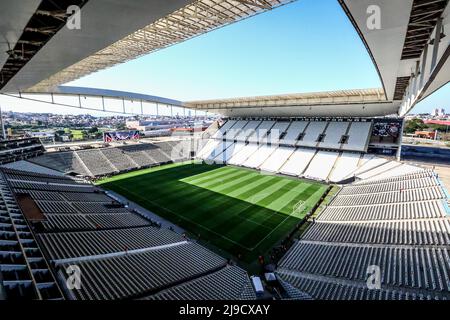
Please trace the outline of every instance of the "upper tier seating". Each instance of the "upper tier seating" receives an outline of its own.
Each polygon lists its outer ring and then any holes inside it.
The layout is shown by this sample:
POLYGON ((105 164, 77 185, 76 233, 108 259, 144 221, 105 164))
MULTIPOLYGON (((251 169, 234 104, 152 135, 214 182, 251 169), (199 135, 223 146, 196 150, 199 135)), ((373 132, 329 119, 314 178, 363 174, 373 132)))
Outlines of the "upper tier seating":
POLYGON ((319 136, 323 133, 328 124, 327 122, 319 121, 311 121, 307 127, 306 127, 303 138, 301 139, 297 142, 297 146, 316 147, 318 143, 319 136))
POLYGON ((274 125, 276 121, 261 121, 257 129, 249 136, 248 135, 247 141, 254 143, 261 142, 265 140, 267 140, 267 136, 274 125))
POLYGON ((349 137, 347 143, 342 145, 342 149, 352 151, 365 151, 368 143, 372 126, 372 122, 352 122, 348 131, 348 135, 349 137))
POLYGON ((213 136, 213 138, 218 139, 223 139, 226 133, 237 121, 235 120, 228 120, 217 130, 213 136))
POLYGON ((304 131, 308 124, 308 122, 302 121, 292 121, 289 126, 283 139, 281 139, 280 144, 295 146, 300 136, 304 131))
POLYGON ((226 140, 231 140, 231 141, 235 140, 236 136, 241 132, 248 122, 247 120, 239 120, 227 131, 225 136, 226 140))
POLYGON ((349 124, 349 122, 337 122, 331 121, 328 125, 325 132, 325 136, 322 142, 321 141, 318 145, 319 148, 336 149, 339 149, 341 145, 342 136, 346 134, 349 124))
POLYGON ((269 143, 274 145, 281 144, 282 136, 286 131, 290 125, 290 122, 286 121, 278 121, 271 127, 270 132, 267 136, 260 139, 260 142, 267 144, 269 143))
POLYGON ((238 134, 236 135, 235 140, 244 142, 247 141, 247 138, 257 132, 256 129, 260 124, 263 121, 258 121, 250 120, 252 121, 248 121, 248 122, 238 134))

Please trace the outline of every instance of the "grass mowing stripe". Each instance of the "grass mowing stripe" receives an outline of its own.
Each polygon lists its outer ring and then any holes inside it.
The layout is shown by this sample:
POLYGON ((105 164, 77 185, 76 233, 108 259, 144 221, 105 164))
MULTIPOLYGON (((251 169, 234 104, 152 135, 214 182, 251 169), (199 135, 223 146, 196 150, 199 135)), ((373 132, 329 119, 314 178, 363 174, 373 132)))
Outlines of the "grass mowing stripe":
POLYGON ((305 207, 311 208, 321 196, 325 188, 320 184, 277 176, 262 175, 256 171, 242 168, 188 163, 178 163, 165 166, 137 171, 101 181, 101 185, 119 193, 167 219, 200 236, 212 244, 234 255, 241 253, 245 261, 250 261, 268 250, 298 223, 304 213, 296 217, 287 215, 299 200, 305 201, 305 207))
POLYGON ((228 175, 230 172, 234 172, 233 168, 227 167, 220 167, 220 168, 212 170, 213 171, 206 172, 191 176, 186 178, 180 179, 180 181, 187 183, 196 185, 204 181, 208 181, 215 178, 220 178, 220 177, 228 175))
POLYGON ((257 175, 253 175, 245 174, 231 181, 222 184, 218 186, 213 188, 208 188, 211 190, 218 193, 223 194, 230 196, 230 192, 234 190, 235 190, 241 186, 246 185, 250 182, 259 177, 261 177, 257 175))
POLYGON ((234 181, 234 179, 244 175, 247 175, 247 173, 239 172, 241 171, 237 171, 232 173, 222 178, 217 179, 213 179, 207 182, 198 185, 204 188, 210 189, 214 189, 216 187, 226 183, 234 181))
POLYGON ((275 177, 270 177, 270 179, 259 184, 259 185, 252 189, 244 192, 237 196, 236 198, 243 200, 247 200, 256 194, 262 192, 266 192, 264 191, 274 185, 274 182, 277 180, 273 178, 275 177))
POLYGON ((289 190, 288 190, 282 194, 276 199, 269 203, 266 207, 273 210, 278 210, 285 213, 289 213, 286 211, 282 210, 287 202, 288 203, 289 203, 298 197, 298 195, 305 191, 309 186, 308 184, 302 184, 298 185, 298 184, 294 186, 289 190))
POLYGON ((167 170, 171 168, 181 167, 185 167, 187 163, 172 163, 174 164, 163 165, 165 166, 160 166, 144 169, 137 171, 121 174, 117 175, 117 176, 105 178, 100 180, 95 183, 99 185, 118 181, 119 181, 144 175, 150 173, 155 173, 159 171, 163 171, 167 170))
MULTIPOLYGON (((142 187, 147 188, 150 184, 150 186, 159 184, 172 178, 179 178, 194 172, 204 172, 207 168, 201 166, 193 165, 186 165, 179 168, 175 168, 178 170, 173 170, 171 166, 168 170, 158 169, 154 171, 147 172, 147 174, 133 177, 135 187, 142 187)), ((128 174, 125 174, 124 179, 113 183, 127 184, 128 174)))
POLYGON ((263 207, 267 207, 270 203, 284 194, 291 188, 297 186, 297 181, 281 180, 269 188, 267 188, 266 193, 267 196, 257 202, 257 204, 263 207))
POLYGON ((265 176, 259 175, 254 177, 245 184, 240 184, 236 186, 235 185, 235 189, 227 189, 222 191, 229 194, 228 195, 232 197, 236 197, 236 198, 243 193, 247 192, 255 188, 265 182, 271 180, 271 176, 265 176))
POLYGON ((181 219, 187 221, 192 222, 198 227, 206 230, 222 238, 226 239, 231 242, 247 250, 250 249, 246 247, 233 240, 228 238, 222 234, 215 231, 203 225, 199 224, 185 216, 179 214, 168 209, 164 207, 160 207, 155 203, 149 200, 144 198, 138 194, 130 191, 121 187, 118 188, 121 189, 124 194, 129 194, 132 196, 129 198, 141 199, 141 201, 149 203, 153 206, 159 207, 159 208, 164 211, 169 212, 173 215, 176 216, 181 219))
MULTIPOLYGON (((262 220, 262 222, 269 219, 275 215, 279 215, 279 212, 268 210, 261 204, 267 199, 273 197, 273 190, 281 189, 284 186, 291 183, 293 183, 288 180, 281 180, 264 189, 260 190, 259 192, 253 193, 248 202, 250 201, 249 208, 254 208, 251 204, 260 206, 262 208, 256 208, 256 210, 252 210, 250 216, 245 219, 256 220, 262 220)), ((221 230, 225 230, 227 225, 230 225, 227 221, 219 224, 219 221, 216 220, 216 226, 221 230)), ((244 213, 240 212, 239 214, 240 216, 244 213)), ((250 212, 246 207, 247 213, 250 212)))

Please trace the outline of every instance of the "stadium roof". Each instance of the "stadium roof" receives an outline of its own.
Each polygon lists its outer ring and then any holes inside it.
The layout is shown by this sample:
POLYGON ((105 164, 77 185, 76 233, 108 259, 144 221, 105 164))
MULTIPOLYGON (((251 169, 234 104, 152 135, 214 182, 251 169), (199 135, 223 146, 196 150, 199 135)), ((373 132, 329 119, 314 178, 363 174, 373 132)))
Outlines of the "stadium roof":
POLYGON ((408 0, 396 1, 374 0, 338 0, 356 29, 365 45, 379 73, 388 100, 402 101, 398 114, 405 114, 419 101, 432 93, 450 81, 450 36, 445 36, 444 30, 450 30, 450 9, 449 0, 408 0))
POLYGON ((382 89, 366 89, 277 95, 196 101, 185 102, 156 96, 137 93, 104 89, 66 86, 59 86, 50 93, 25 92, 18 94, 6 94, 6 95, 28 100, 45 102, 57 105, 78 108, 111 112, 138 114, 152 114, 158 109, 150 108, 150 104, 173 108, 183 108, 195 111, 213 113, 228 116, 284 116, 288 117, 309 116, 338 117, 369 117, 394 114, 398 109, 400 102, 388 102, 382 89), (87 98, 97 100, 96 107, 85 102, 87 98), (119 99, 119 103, 113 103, 119 99))
MULTIPOLYGON (((143 0, 117 1, 109 0, 61 0, 57 2, 49 0, 25 0, 18 2, 1 2, 0 7, 0 30, 6 41, 0 43, 7 55, 0 55, 0 92, 52 92, 61 84, 180 42, 220 27, 293 1, 289 0, 177 0, 168 1, 158 0, 150 2, 143 0), (63 10, 72 3, 81 6, 81 29, 74 30, 64 27, 70 15, 63 10)), ((446 36, 450 29, 450 9, 449 0, 407 0, 397 1, 375 0, 338 0, 362 39, 379 73, 383 86, 385 102, 375 101, 368 114, 374 113, 380 107, 378 115, 392 113, 405 114, 418 102, 450 81, 450 36, 446 36)), ((281 112, 292 95, 285 96, 245 98, 243 102, 268 110, 264 113, 281 112), (275 105, 269 105, 267 101, 273 101, 275 105)), ((250 108, 242 108, 243 99, 225 100, 228 109, 236 108, 235 113, 242 113, 250 108)), ((356 101, 353 109, 346 108, 344 113, 355 111, 360 115, 362 104, 368 101, 356 101)), ((199 108, 211 102, 191 102, 190 105, 199 108)), ((294 95, 294 101, 303 103, 306 98, 294 95)))
MULTIPOLYGON (((48 33, 46 41, 32 51, 27 49, 22 62, 27 62, 20 68, 8 69, 3 66, 2 73, 11 72, 12 78, 1 91, 43 91, 50 90, 61 84, 74 80, 92 73, 130 60, 180 42, 209 31, 293 1, 293 0, 174 0, 169 1, 161 0, 151 1, 143 0, 121 1, 106 0, 62 1, 58 7, 53 6, 51 10, 37 10, 45 3, 55 3, 49 0, 37 1, 26 0, 24 5, 13 5, 9 2, 1 7, 9 7, 7 11, 0 10, 0 21, 5 18, 4 14, 11 16, 11 24, 1 24, 0 32, 7 35, 10 29, 16 30, 15 34, 7 39, 10 47, 14 47, 22 40, 20 34, 28 19, 39 16, 61 17, 52 22, 53 33, 48 33), (72 30, 63 27, 68 17, 64 9, 70 4, 82 4, 80 19, 81 30, 72 30), (17 15, 23 18, 17 22, 12 18, 17 15)), ((36 34, 48 31, 49 26, 33 26, 36 34)), ((17 53, 21 54, 21 44, 17 53)), ((24 32, 29 40, 29 35, 24 32)))
POLYGON ((348 117, 352 116, 361 117, 365 117, 395 114, 400 103, 398 102, 387 101, 384 92, 380 87, 376 89, 367 89, 304 93, 250 97, 196 101, 185 102, 185 106, 191 109, 206 110, 210 112, 231 116, 315 116, 348 117))

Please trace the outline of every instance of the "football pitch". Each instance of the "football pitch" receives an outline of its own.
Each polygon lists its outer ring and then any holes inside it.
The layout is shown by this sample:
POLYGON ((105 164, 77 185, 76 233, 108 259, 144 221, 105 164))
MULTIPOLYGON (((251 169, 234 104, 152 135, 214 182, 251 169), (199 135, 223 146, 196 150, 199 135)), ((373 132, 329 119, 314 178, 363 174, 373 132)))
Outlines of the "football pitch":
POLYGON ((217 165, 195 164, 190 162, 172 164, 118 175, 98 182, 101 187, 114 191, 145 208, 183 228, 200 240, 228 253, 248 263, 252 262, 284 238, 319 200, 328 187, 319 183, 271 175, 265 175, 253 170, 217 165))

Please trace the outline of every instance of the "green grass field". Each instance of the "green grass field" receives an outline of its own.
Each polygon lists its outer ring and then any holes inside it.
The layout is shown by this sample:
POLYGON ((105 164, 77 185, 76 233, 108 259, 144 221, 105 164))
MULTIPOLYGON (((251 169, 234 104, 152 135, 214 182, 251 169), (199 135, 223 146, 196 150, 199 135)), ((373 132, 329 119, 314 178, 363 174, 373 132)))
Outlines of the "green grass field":
POLYGON ((223 166, 187 163, 179 163, 123 174, 97 182, 102 187, 116 192, 183 228, 203 241, 236 257, 240 255, 243 262, 251 263, 260 255, 265 253, 286 236, 305 215, 319 200, 328 186, 317 183, 271 175, 264 175, 252 170, 223 166))

